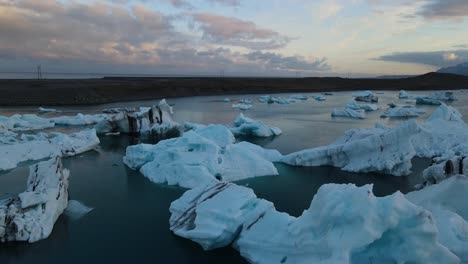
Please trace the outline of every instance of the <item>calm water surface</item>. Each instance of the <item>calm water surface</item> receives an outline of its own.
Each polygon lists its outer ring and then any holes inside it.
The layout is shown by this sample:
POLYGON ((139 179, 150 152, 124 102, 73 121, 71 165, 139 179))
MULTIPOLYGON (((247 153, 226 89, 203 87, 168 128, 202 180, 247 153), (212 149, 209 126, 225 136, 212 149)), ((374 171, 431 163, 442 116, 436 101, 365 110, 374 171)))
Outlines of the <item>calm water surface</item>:
MULTIPOLYGON (((172 235, 168 224, 170 203, 183 193, 184 189, 152 183, 138 172, 130 170, 123 165, 122 158, 128 145, 138 143, 138 139, 132 139, 126 136, 101 137, 100 149, 64 160, 64 166, 71 170, 70 185, 70 197, 94 208, 92 212, 78 220, 72 220, 65 216, 60 217, 51 236, 47 239, 33 244, 18 243, 0 244, 0 263, 199 263, 246 263, 236 251, 229 248, 207 252, 203 251, 198 245, 172 235)), ((365 121, 330 117, 332 108, 343 108, 347 101, 351 101, 351 93, 343 92, 328 97, 326 102, 318 102, 312 99, 287 105, 271 105, 256 103, 245 115, 281 128, 284 134, 276 138, 259 140, 245 139, 268 148, 274 148, 285 154, 304 149, 324 145, 332 142, 350 128, 374 126, 376 121, 391 125, 399 123, 402 119, 379 119, 383 110, 371 113, 365 121)), ((274 202, 277 209, 298 216, 308 207, 313 196, 321 185, 328 183, 354 183, 358 185, 373 183, 376 195, 383 196, 397 191, 408 192, 420 179, 420 174, 430 161, 416 158, 413 162, 413 174, 407 177, 397 177, 375 174, 360 174, 344 172, 333 167, 293 167, 282 164, 276 164, 281 175, 244 180, 237 183, 251 187, 258 196, 274 202)), ((175 119, 180 122, 213 123, 230 124, 240 112, 227 103, 221 102, 222 96, 168 99, 169 103, 174 104, 175 119)), ((28 173, 28 167, 21 167, 0 175, 0 195, 19 193, 24 190, 28 173)), ((152 105, 155 101, 110 104, 102 106, 60 108, 65 114, 94 113, 104 108, 115 107, 152 105)), ((392 101, 402 105, 414 100, 399 99, 396 92, 379 93, 381 107, 392 101)), ((464 104, 468 98, 468 93, 455 92, 459 99, 453 103, 467 122, 468 106, 464 104)), ((19 108, 0 108, 0 115, 10 115, 16 113, 33 113, 37 108, 23 107, 19 108)), ((423 122, 436 107, 424 106, 427 113, 418 120, 423 122)), ((78 128, 62 127, 54 130, 70 133, 78 128)), ((233 100, 258 97, 253 95, 231 96, 233 100)))

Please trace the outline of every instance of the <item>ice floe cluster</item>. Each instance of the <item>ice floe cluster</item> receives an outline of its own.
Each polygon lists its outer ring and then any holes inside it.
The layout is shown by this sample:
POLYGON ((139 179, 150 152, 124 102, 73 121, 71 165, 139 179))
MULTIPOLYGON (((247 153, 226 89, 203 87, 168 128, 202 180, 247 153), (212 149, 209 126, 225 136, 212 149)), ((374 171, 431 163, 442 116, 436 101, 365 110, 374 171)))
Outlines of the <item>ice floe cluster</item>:
POLYGON ((428 95, 416 96, 418 95, 412 95, 407 92, 403 90, 402 89, 399 93, 399 98, 402 99, 416 99, 416 104, 423 105, 441 105, 442 101, 452 101, 456 100, 456 99, 453 92, 447 91, 440 91, 434 92, 428 95))
POLYGON ((30 166, 30 173, 27 182, 26 190, 17 196, 8 198, 0 201, 0 242, 23 241, 31 243, 48 237, 51 233, 54 225, 56 221, 66 208, 68 203, 68 184, 69 170, 63 169, 60 157, 58 157, 30 166))
POLYGON ((351 184, 329 184, 321 186, 307 210, 300 217, 294 217, 276 210, 271 202, 257 198, 251 189, 224 182, 214 183, 187 191, 183 196, 171 204, 170 229, 177 235, 191 240, 199 244, 206 250, 232 245, 245 258, 252 263, 371 263, 416 263, 459 263, 466 260, 466 243, 467 239, 466 226, 466 207, 461 200, 454 202, 450 194, 455 188, 462 199, 468 197, 463 189, 468 181, 464 175, 450 179, 454 182, 433 186, 434 190, 423 190, 405 196, 398 192, 392 195, 380 198, 373 195, 372 185, 357 187, 351 184), (452 203, 444 203, 445 198, 452 203))

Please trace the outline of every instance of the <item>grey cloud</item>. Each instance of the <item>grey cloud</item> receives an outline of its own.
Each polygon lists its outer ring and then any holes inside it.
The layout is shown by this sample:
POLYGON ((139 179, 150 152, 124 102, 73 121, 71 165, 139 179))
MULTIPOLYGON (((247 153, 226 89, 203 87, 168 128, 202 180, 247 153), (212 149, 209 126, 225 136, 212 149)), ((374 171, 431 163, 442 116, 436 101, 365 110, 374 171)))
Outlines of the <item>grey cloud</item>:
POLYGON ((283 56, 275 53, 265 52, 255 51, 257 52, 252 52, 245 55, 248 60, 261 64, 265 67, 269 69, 283 70, 298 71, 317 71, 317 72, 330 70, 330 67, 327 62, 326 58, 318 59, 313 61, 309 61, 302 57, 296 56, 283 56))
POLYGON ((198 13, 192 15, 195 25, 202 31, 204 39, 213 43, 225 45, 239 46, 257 50, 264 49, 276 49, 284 47, 291 41, 291 38, 272 30, 258 27, 255 23, 235 18, 205 13, 198 13))
POLYGON ((468 1, 464 0, 429 0, 421 9, 417 14, 427 19, 435 20, 438 19, 456 19, 460 20, 467 16, 468 16, 468 1))
POLYGON ((442 67, 452 66, 463 62, 468 61, 468 49, 459 49, 457 50, 438 51, 426 52, 402 52, 389 54, 378 57, 376 60, 389 61, 405 63, 412 63, 429 65, 433 66, 442 67))

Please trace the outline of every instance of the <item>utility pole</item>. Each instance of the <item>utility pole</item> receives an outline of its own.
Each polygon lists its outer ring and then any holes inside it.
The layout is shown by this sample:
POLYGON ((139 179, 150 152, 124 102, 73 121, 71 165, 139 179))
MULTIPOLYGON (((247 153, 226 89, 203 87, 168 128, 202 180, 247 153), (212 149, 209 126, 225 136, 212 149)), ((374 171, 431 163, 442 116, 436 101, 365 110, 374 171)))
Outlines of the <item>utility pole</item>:
POLYGON ((39 65, 38 64, 37 69, 38 80, 42 80, 43 79, 41 65, 39 65))

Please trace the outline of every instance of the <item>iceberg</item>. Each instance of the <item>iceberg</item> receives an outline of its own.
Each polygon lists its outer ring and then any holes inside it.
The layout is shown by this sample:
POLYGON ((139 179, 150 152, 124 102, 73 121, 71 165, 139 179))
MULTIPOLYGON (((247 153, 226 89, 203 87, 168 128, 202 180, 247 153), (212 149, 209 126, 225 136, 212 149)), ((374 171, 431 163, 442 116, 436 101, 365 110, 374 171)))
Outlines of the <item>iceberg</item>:
POLYGON ((411 141, 411 137, 420 131, 419 125, 413 120, 402 123, 394 128, 353 129, 346 131, 344 135, 335 142, 327 146, 308 149, 297 152, 284 156, 281 161, 287 164, 297 166, 317 166, 328 165, 342 168, 343 170, 353 172, 379 172, 399 176, 408 175, 412 166, 411 159, 415 156, 416 152, 411 141))
POLYGON ((395 107, 391 107, 386 110, 386 111, 380 116, 384 118, 387 117, 401 117, 405 118, 410 117, 418 117, 426 113, 424 112, 426 111, 410 106, 404 106, 400 107, 396 106, 395 107))
POLYGON ((31 166, 26 190, 17 196, 0 201, 0 242, 21 241, 32 243, 49 237, 56 221, 63 212, 67 206, 68 200, 68 183, 69 171, 63 168, 60 157, 57 157, 31 166))
POLYGON ((107 114, 93 114, 91 115, 79 113, 77 115, 73 116, 63 116, 50 118, 48 119, 58 125, 65 125, 72 126, 76 125, 79 126, 90 125, 98 123, 104 120, 106 120, 110 118, 111 117, 107 114))
POLYGON ((260 151, 250 143, 234 144, 235 140, 234 136, 229 129, 221 125, 210 125, 203 128, 186 132, 181 137, 160 141, 157 145, 141 144, 128 147, 123 161, 130 168, 139 171, 153 182, 179 186, 186 188, 193 188, 200 185, 204 185, 219 181, 234 181, 254 177, 262 176, 277 175, 278 171, 269 159, 278 155, 277 150, 264 150, 260 151))
POLYGON ((292 94, 294 95, 290 95, 290 98, 298 100, 300 100, 304 101, 308 99, 308 97, 302 94, 292 94))
POLYGON ((456 100, 456 99, 453 92, 447 91, 436 91, 438 92, 434 92, 427 97, 432 98, 437 100, 452 101, 456 100))
POLYGON ((19 163, 27 161, 33 161, 50 158, 58 156, 72 156, 94 149, 100 142, 94 129, 91 129, 67 135, 60 133, 41 134, 36 136, 33 135, 29 136, 23 135, 20 140, 13 138, 13 141, 6 144, 0 145, 0 166, 0 170, 8 170, 17 167, 19 163))
POLYGON ((420 97, 416 98, 416 104, 419 105, 441 105, 441 104, 440 100, 427 97, 420 97))
POLYGON ((108 114, 119 114, 121 112, 131 112, 129 113, 137 112, 137 109, 132 107, 120 107, 116 108, 111 108, 103 109, 102 112, 108 114))
POLYGON ((282 132, 280 128, 274 127, 269 126, 260 121, 254 120, 250 118, 246 117, 241 113, 235 120, 232 127, 230 127, 231 132, 236 136, 241 136, 239 135, 245 136, 266 137, 279 136, 282 132))
POLYGON ((351 102, 347 103, 346 108, 354 110, 362 110, 366 111, 366 112, 379 110, 380 108, 378 105, 374 104, 359 104, 353 101, 354 102, 351 102))
POLYGON ((271 101, 271 96, 269 95, 262 95, 264 96, 260 96, 258 99, 259 102, 262 103, 273 103, 273 101, 271 101))
POLYGON ((362 92, 355 92, 351 95, 356 98, 355 99, 356 101, 371 102, 378 102, 378 97, 375 95, 370 91, 364 91, 362 92))
POLYGON ((291 98, 277 97, 272 97, 271 99, 274 103, 281 104, 288 104, 296 102, 296 99, 291 98))
POLYGON ((247 110, 252 108, 252 105, 250 104, 246 104, 240 103, 238 104, 233 104, 232 107, 235 108, 239 108, 241 110, 247 110))
POLYGON ((168 105, 165 99, 162 99, 157 106, 149 107, 141 107, 139 111, 131 112, 123 111, 113 116, 98 123, 95 127, 98 134, 104 134, 120 132, 120 133, 133 134, 149 133, 159 138, 167 138, 180 136, 183 132, 183 127, 172 119, 173 111, 172 107, 168 105))
POLYGON ((402 89, 399 93, 399 98, 402 99, 415 99, 419 97, 415 95, 411 95, 407 92, 403 90, 402 89))
POLYGON ((460 259, 437 241, 437 228, 428 211, 411 203, 400 192, 381 198, 373 196, 372 185, 357 187, 351 184, 329 184, 321 186, 307 210, 298 218, 276 211, 272 203, 256 197, 252 190, 231 183, 219 182, 189 190, 170 205, 170 230, 177 235, 198 243, 206 250, 232 245, 245 258, 252 263, 367 263, 370 259, 376 263, 459 263, 460 259))
POLYGON ((431 212, 432 217, 438 229, 439 237, 438 235, 439 242, 460 258, 463 263, 468 263, 468 207, 465 202, 468 198, 468 177, 464 175, 456 175, 435 185, 429 186, 421 190, 408 193, 405 197, 413 203, 422 207, 431 212))
POLYGON ((311 97, 317 101, 324 101, 327 99, 323 96, 313 96, 311 97))
POLYGON ((94 209, 85 205, 81 202, 76 200, 68 200, 68 205, 64 212, 64 214, 71 218, 73 220, 77 220, 81 218, 93 210, 94 209))
POLYGON ((466 156, 455 156, 447 160, 440 161, 434 164, 427 168, 423 172, 423 177, 425 181, 422 186, 436 184, 450 177, 458 174, 463 175, 468 175, 468 159, 466 159, 466 156))
POLYGON ((225 98, 224 97, 223 102, 229 102, 232 100, 229 98, 225 98))
POLYGON ((10 117, 0 116, 0 127, 2 130, 19 131, 42 130, 41 129, 51 128, 55 126, 54 122, 46 118, 39 117, 34 114, 26 114, 22 115, 20 114, 16 114, 10 117))
POLYGON ((364 119, 366 118, 366 114, 364 110, 354 110, 350 108, 346 108, 342 110, 340 110, 334 109, 331 114, 332 117, 345 117, 359 119, 364 119))
POLYGON ((253 104, 253 101, 249 99, 242 99, 238 102, 241 104, 249 104, 247 105, 252 104, 253 104))
POLYGON ((53 109, 40 107, 38 109, 39 113, 59 113, 62 112, 55 109, 53 109))

